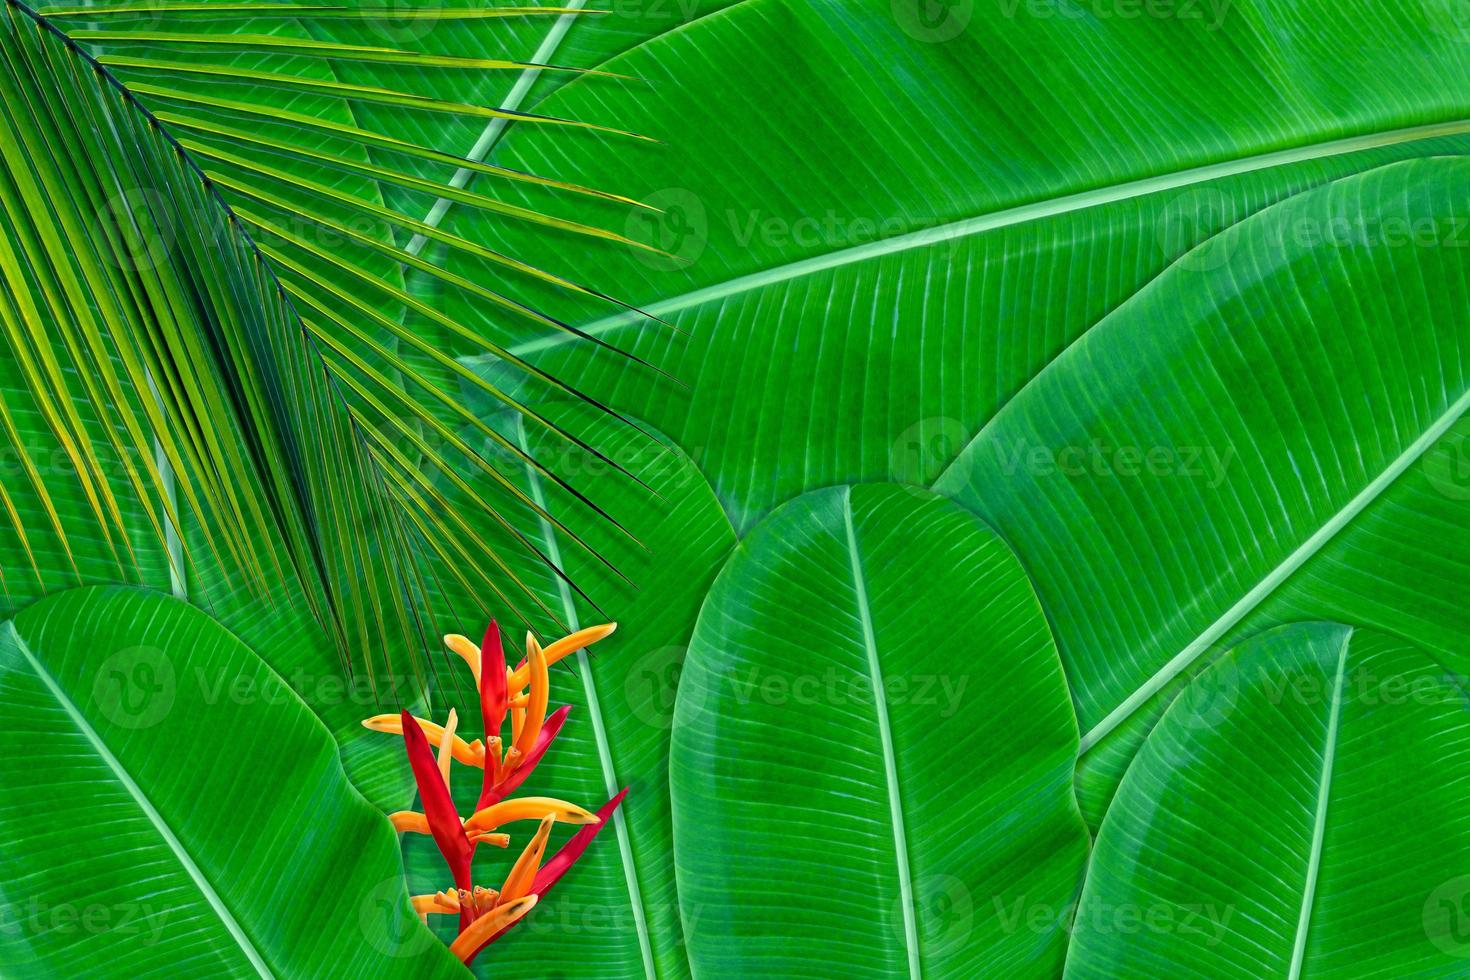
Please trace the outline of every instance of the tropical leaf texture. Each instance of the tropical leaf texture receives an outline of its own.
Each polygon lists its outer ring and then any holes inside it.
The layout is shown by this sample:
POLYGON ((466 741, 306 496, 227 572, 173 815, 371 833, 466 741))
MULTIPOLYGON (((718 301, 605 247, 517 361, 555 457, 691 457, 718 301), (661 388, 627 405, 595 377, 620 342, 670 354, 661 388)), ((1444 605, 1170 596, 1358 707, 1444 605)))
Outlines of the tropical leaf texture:
MULTIPOLYGON (((1235 3, 1217 19, 1044 16, 988 3, 930 34, 883 3, 794 4, 749 0, 631 40, 603 66, 648 80, 668 95, 625 116, 628 127, 660 136, 694 123, 703 138, 618 155, 619 188, 666 211, 641 230, 674 258, 610 254, 603 273, 645 310, 678 322, 683 335, 656 334, 625 316, 588 313, 576 322, 688 383, 687 390, 549 338, 526 338, 514 350, 667 432, 698 463, 743 535, 772 507, 827 484, 874 478, 933 485, 983 514, 1015 545, 1053 623, 1085 737, 1081 802, 1095 828, 1136 745, 1186 679, 1241 637, 1292 619, 1333 618, 1399 632, 1448 659, 1466 625, 1453 596, 1464 591, 1463 378, 1461 162, 1470 113, 1461 79, 1470 50, 1450 4, 1235 3), (1102 438, 1113 451, 1166 453, 1174 478, 1074 476, 1015 454, 1022 436, 1046 429, 1024 448, 1049 455, 1102 438), (1155 677, 1129 723, 1096 728, 1155 677), (1009 468, 978 451, 1005 444, 1009 468), (882 71, 851 71, 853 50, 882 71), (1211 488, 1210 452, 1225 476, 1211 488)), ((517 127, 497 146, 496 162, 583 178, 608 175, 608 162, 576 144, 517 127)), ((544 90, 536 112, 593 114, 620 91, 618 80, 584 76, 544 90)), ((488 222, 458 211, 445 225, 474 238, 498 233, 488 222)), ((513 377, 498 359, 470 354, 464 361, 491 380, 513 377)), ((507 228, 503 247, 552 250, 507 228)), ((572 214, 589 218, 603 207, 586 200, 572 214)))
POLYGON ((1232 228, 1165 273, 1076 343, 991 421, 937 485, 991 518, 1031 569, 1061 647, 1084 735, 1080 788, 1089 817, 1096 821, 1136 746, 1183 676, 1208 661, 1220 644, 1283 621, 1329 615, 1406 636, 1464 672, 1466 550, 1463 494, 1431 478, 1430 460, 1459 451, 1470 405, 1470 215, 1461 192, 1470 180, 1470 160, 1451 158, 1397 164, 1299 195, 1232 228), (1326 246, 1298 232, 1340 222, 1355 232, 1326 246))
MULTIPOLYGON (((629 785, 629 800, 573 874, 474 968, 482 976, 974 976, 1457 975, 1469 886, 1460 836, 1466 561, 1470 212, 1470 26, 1451 1, 1205 0, 1124 16, 1117 5, 905 0, 644 0, 503 8, 124 1, 34 9, 6 0, 0 48, 0 433, 0 612, 74 583, 129 582, 171 591, 208 611, 295 689, 336 737, 354 783, 385 808, 408 804, 400 741, 357 725, 386 704, 473 717, 467 672, 453 658, 417 656, 443 632, 478 634, 494 615, 512 642, 616 618, 620 630, 556 673, 569 727, 524 790, 596 804, 629 785), (896 697, 777 704, 748 674, 802 679, 827 666, 840 679, 970 678, 949 716, 896 697), (1342 683, 1360 674, 1416 682, 1440 699, 1392 707, 1342 683), (1122 933, 1106 911, 1172 909, 1166 926, 1122 933), (1273 692, 1301 683, 1320 693, 1283 705, 1273 692)), ((173 603, 105 595, 21 612, 9 635, 48 615, 45 647, 69 650, 60 612, 119 636, 173 603)), ((447 887, 423 836, 406 834, 401 851, 415 893, 447 887)), ((478 870, 503 881, 504 853, 484 847, 478 870)), ((176 738, 162 759, 189 759, 198 747, 176 738)), ((181 631, 218 632, 190 610, 181 631)))
MULTIPOLYGON (((308 23, 278 5, 122 4, 34 11, 12 2, 5 8, 13 211, 23 209, 6 278, 15 296, 10 341, 20 376, 10 385, 8 441, 29 481, 26 497, 6 509, 15 560, 5 563, 16 606, 58 580, 170 580, 181 594, 202 583, 223 583, 200 601, 228 605, 244 594, 308 603, 359 672, 424 670, 416 651, 432 629, 427 580, 451 533, 441 510, 420 505, 429 474, 465 472, 448 490, 457 508, 498 516, 498 495, 518 492, 448 427, 477 421, 456 400, 405 367, 399 345, 427 347, 402 319, 413 312, 492 352, 501 319, 526 319, 554 332, 567 327, 496 292, 499 277, 529 276, 576 292, 571 281, 468 242, 448 240, 423 219, 441 198, 572 236, 602 234, 450 185, 455 172, 481 172, 509 182, 534 181, 359 125, 352 111, 360 102, 392 107, 396 119, 466 115, 485 120, 541 121, 434 95, 439 74, 524 73, 521 62, 360 43, 390 28, 357 9, 329 8, 308 23), (405 269, 474 296, 480 314, 450 321, 406 292, 405 269), (473 254, 482 271, 449 279, 418 254, 429 240, 473 254), (31 456, 55 445, 72 471, 52 492, 31 456), (71 320, 76 341, 48 350, 42 326, 71 320), (434 165, 425 177, 402 168, 404 160, 434 165), (100 367, 111 357, 123 399, 100 367)), ((563 16, 535 10, 433 10, 431 20, 477 25, 563 16)), ((500 569, 509 592, 519 588, 499 551, 474 537, 455 542, 477 562, 500 569)), ((469 27, 432 36, 466 46, 469 27)), ((514 411, 521 408, 492 387, 481 390, 514 411)), ((553 495, 566 489, 557 475, 542 471, 553 495)), ((546 179, 560 194, 594 193, 546 179)))
MULTIPOLYGON (((988 497, 1020 500, 1036 477, 955 463, 966 446, 1043 409, 1042 376, 1094 401, 1058 413, 1058 435, 1086 447, 1092 412, 1147 408, 1156 391, 1130 363, 1126 380, 1059 366, 1095 325, 1111 326, 1161 274, 1184 300, 1190 282, 1258 279, 1262 249, 1191 252, 1198 244, 1292 195, 1399 162, 1463 154, 1470 109, 1464 89, 1436 80, 1462 77, 1470 49, 1442 2, 1393 5, 1234 3, 1222 19, 1087 18, 1084 32, 1071 20, 980 4, 948 37, 919 37, 883 3, 739 3, 642 42, 607 67, 669 86, 673 94, 629 116, 630 127, 657 134, 685 119, 746 119, 789 135, 789 141, 746 139, 740 126, 709 126, 707 139, 627 156, 625 190, 668 210, 648 231, 676 260, 609 259, 608 271, 645 310, 677 320, 685 336, 655 335, 624 317, 589 317, 584 325, 690 383, 687 391, 573 350, 550 339, 527 339, 517 350, 671 434, 697 461, 742 532, 774 504, 826 483, 875 478, 936 485, 992 519, 1007 537, 1023 534, 988 497), (841 67, 853 49, 895 76, 923 81, 895 86, 841 67), (710 95, 686 84, 693 70, 751 81, 710 95)), ((1360 404, 1385 396, 1372 363, 1340 381, 1361 422, 1314 445, 1329 470, 1343 454, 1346 496, 1314 496, 1342 507, 1386 470, 1351 469, 1356 443, 1404 451, 1459 398, 1456 307, 1456 211, 1448 204, 1415 209, 1413 217, 1440 221, 1444 248, 1424 259, 1448 280, 1424 284, 1420 307, 1437 315, 1412 327, 1344 308, 1344 296, 1419 289, 1418 248, 1392 248, 1390 261, 1409 286, 1379 271, 1333 268, 1376 249, 1333 240, 1373 209, 1343 189, 1300 229, 1281 225, 1293 253, 1320 253, 1324 273, 1340 275, 1334 295, 1296 273, 1315 304, 1295 315, 1329 329, 1342 317, 1409 362, 1397 382, 1446 395, 1406 440, 1402 412, 1365 415, 1360 404), (1440 349, 1400 346, 1403 329, 1436 331, 1440 349)), ((1105 632, 1126 614, 1165 632, 1202 613, 1197 596, 1163 580, 1136 596, 1100 569, 1140 556, 1162 576, 1249 577, 1232 534, 1211 524, 1192 527, 1209 549, 1187 558, 1164 523, 1121 546, 1107 534, 1118 513, 1100 502, 1115 492, 1143 495, 1138 481, 1092 481, 1098 508, 1050 515, 1068 536, 1090 536, 1087 570, 1016 544, 1051 613, 1046 577, 1072 578, 1076 605, 1061 611, 1058 642, 1070 667, 1080 639, 1067 631, 1105 632)), ((1387 501, 1352 523, 1377 544, 1338 543, 1370 561, 1323 555, 1311 570, 1360 582, 1302 593, 1295 578, 1245 631, 1300 616, 1414 620, 1414 629, 1444 630, 1458 615, 1438 599, 1376 597, 1369 587, 1390 547, 1365 521, 1391 518, 1387 501)), ((1466 573, 1439 517, 1421 525, 1425 546, 1404 549, 1401 581, 1462 589, 1466 573)), ((577 147, 517 129, 500 146, 499 162, 575 174, 607 171, 577 147)), ((1280 343, 1247 351, 1233 376, 1296 379, 1324 366, 1312 347, 1280 343)), ((1095 824, 1127 758, 1089 750, 1084 807, 1095 824)), ((536 109, 577 115, 603 103, 613 83, 587 77, 564 84, 536 109)), ((1409 469, 1382 492, 1414 509, 1457 509, 1409 469)), ((1238 432, 1159 445, 1138 435, 1112 445, 1226 453, 1238 432)), ((1085 736, 1120 703, 1093 704, 1086 677, 1074 682, 1085 736)), ((1423 466, 1444 469, 1457 459, 1458 429, 1451 424, 1438 448, 1421 446, 1423 466)), ((1293 316, 1257 303, 1228 310, 1238 325, 1293 316)), ((1242 517, 1262 547, 1276 548, 1285 529, 1242 517)), ((1163 322, 1182 343, 1190 331, 1160 302, 1149 343, 1163 322)), ((1340 337, 1325 348, 1350 373, 1360 355, 1340 337)), ((1460 171, 1449 165, 1423 181, 1453 195, 1460 171)), ((1255 382, 1220 407, 1257 412, 1255 382)), ((1368 237, 1403 242, 1404 234, 1372 216, 1368 237)), ((488 377, 506 377, 504 364, 472 355, 467 361, 488 377)), ((1143 655, 1120 636, 1109 652, 1123 665, 1143 655)), ((1148 378, 1162 388, 1182 377, 1173 361, 1148 378)), ((492 230, 462 213, 450 219, 468 235, 492 230)), ((1204 632, 1203 625, 1153 664, 1156 671, 1204 632)), ((1382 188, 1387 218, 1408 216, 1382 188)), ((1059 501, 1077 482, 1052 473, 1059 501)))
MULTIPOLYGON (((1036 17, 1003 4, 975 4, 962 30, 943 40, 913 36, 880 0, 805 4, 747 0, 648 39, 604 67, 646 80, 661 96, 635 105, 622 117, 629 128, 666 138, 695 125, 701 137, 601 157, 592 146, 517 127, 508 132, 494 159, 505 165, 603 179, 667 212, 632 225, 676 258, 609 253, 599 272, 632 301, 679 324, 679 336, 589 311, 580 325, 679 377, 688 390, 548 338, 527 338, 516 350, 668 433, 699 462, 742 531, 769 508, 815 486, 864 479, 930 483, 988 418, 1060 351, 1199 241, 1290 193, 1398 159, 1464 152, 1468 97, 1441 79, 1463 75, 1470 50, 1439 25, 1439 0, 1395 5, 1237 2, 1222 21, 1092 18, 1084 32, 1069 17, 1036 17), (883 71, 851 71, 852 51, 883 71), (693 84, 695 78, 742 79, 741 85, 693 84)), ((597 115, 623 92, 614 78, 569 80, 535 109, 550 114, 597 115)), ((445 225, 475 239, 516 233, 456 210, 445 225)), ((551 255, 556 245, 520 235, 498 239, 527 255, 551 255)), ((511 377, 497 360, 479 360, 487 377, 511 377)), ((607 213, 589 200, 573 214, 607 213)))
POLYGON ((709 594, 695 631, 674 719, 672 777, 680 893, 693 969, 698 976, 952 976, 1056 974, 1065 951, 1067 911, 1080 884, 1089 842, 1071 790, 1077 734, 1058 657, 1039 604, 1018 562, 996 533, 954 504, 912 487, 870 485, 817 491, 781 507, 743 540, 709 594))
POLYGON ((6 708, 0 783, 0 824, 8 842, 0 855, 7 899, 7 927, 0 931, 0 959, 7 975, 28 977, 182 975, 247 977, 364 974, 387 977, 451 977, 463 974, 454 958, 421 927, 406 901, 391 828, 346 780, 332 739, 312 713, 251 650, 196 608, 156 593, 115 587, 71 590, 38 602, 0 626, 0 688, 6 708))
POLYGON ((1387 633, 1312 623, 1267 631, 1228 654, 1203 674, 1149 735, 1104 822, 1076 920, 1067 977, 1463 976, 1467 946, 1460 916, 1470 877, 1470 837, 1463 822, 1470 790, 1466 689, 1433 658, 1387 633))
MULTIPOLYGON (((568 523, 629 576, 627 581, 568 548, 561 534, 527 507, 515 517, 516 526, 539 543, 598 603, 617 610, 619 631, 553 672, 553 703, 573 706, 563 732, 521 791, 598 805, 625 786, 630 791, 617 817, 568 877, 517 927, 474 965, 483 976, 541 978, 549 976, 674 977, 690 975, 677 901, 669 809, 668 758, 675 692, 699 606, 735 539, 728 520, 691 460, 664 443, 583 403, 536 405, 536 411, 596 450, 557 452, 553 443, 510 416, 486 420, 535 455, 555 461, 557 470, 597 487, 600 502, 641 542, 641 547, 591 513, 573 514, 568 523)), ((558 617, 572 626, 588 627, 607 615, 530 554, 520 570, 558 617)), ((428 837, 410 834, 403 841, 412 891, 425 894, 447 886, 442 861, 428 837)), ((435 719, 442 723, 449 707, 458 706, 461 720, 475 714, 468 672, 460 667, 434 690, 435 719)), ((500 454, 505 474, 538 500, 544 485, 520 458, 500 454)), ((477 856, 477 875, 492 883, 501 879, 514 856, 483 847, 477 856)), ((477 624, 477 602, 461 591, 444 603, 477 624)), ((507 628, 507 655, 518 660, 524 635, 507 628)), ((476 786, 459 785, 461 812, 472 812, 476 786)), ((477 723, 467 721, 464 737, 479 735, 477 723)), ((495 542, 494 529, 476 528, 495 542)))

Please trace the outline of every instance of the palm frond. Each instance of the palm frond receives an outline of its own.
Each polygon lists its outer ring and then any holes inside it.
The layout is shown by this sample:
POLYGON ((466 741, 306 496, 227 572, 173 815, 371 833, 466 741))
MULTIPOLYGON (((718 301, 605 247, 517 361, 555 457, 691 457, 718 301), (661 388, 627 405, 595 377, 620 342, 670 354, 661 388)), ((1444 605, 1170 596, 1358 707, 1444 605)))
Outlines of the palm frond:
MULTIPOLYGON (((500 358, 532 383, 583 397, 497 340, 532 329, 576 335, 575 327, 514 299, 513 280, 533 281, 621 309, 627 306, 561 272, 519 261, 440 230, 431 208, 449 202, 565 234, 628 241, 616 232, 511 205, 449 176, 461 173, 536 184, 626 208, 637 204, 615 194, 494 166, 362 124, 359 102, 462 117, 560 123, 617 138, 615 126, 538 117, 441 99, 430 79, 437 71, 524 69, 524 63, 349 42, 363 12, 346 7, 236 3, 125 3, 36 9, 5 0, 0 91, 6 112, 0 135, 0 349, 0 441, 16 471, 0 491, 0 581, 9 607, 68 584, 118 580, 171 585, 202 603, 302 601, 326 624, 351 669, 392 669, 405 648, 414 656, 435 628, 425 579, 442 573, 519 612, 533 629, 557 621, 495 546, 474 534, 462 514, 478 510, 506 530, 501 502, 529 508, 565 532, 547 509, 502 478, 485 451, 520 460, 581 506, 597 507, 556 473, 489 428, 415 364, 445 370, 572 445, 582 444, 415 333, 410 318, 431 322, 471 352, 500 358), (418 295, 410 274, 474 297, 485 310, 481 323, 453 322, 418 295), (419 254, 429 241, 477 262, 474 276, 450 271, 419 254), (131 55, 142 45, 169 52, 167 59, 131 55), (459 432, 474 431, 488 440, 477 450, 459 432)), ((433 10, 438 19, 491 23, 510 17, 567 14, 563 7, 433 10)), ((535 543, 513 533, 509 539, 565 575, 535 543)))

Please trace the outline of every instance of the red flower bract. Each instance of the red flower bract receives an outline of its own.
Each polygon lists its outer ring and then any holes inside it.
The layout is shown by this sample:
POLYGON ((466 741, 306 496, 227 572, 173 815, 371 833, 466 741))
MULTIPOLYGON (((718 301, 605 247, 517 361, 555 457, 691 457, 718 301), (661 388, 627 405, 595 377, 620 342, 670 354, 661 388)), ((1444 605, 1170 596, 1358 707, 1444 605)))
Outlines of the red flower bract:
POLYGON ((456 733, 458 715, 452 710, 443 726, 404 711, 399 715, 380 715, 363 721, 369 729, 401 733, 424 812, 398 812, 389 817, 398 831, 430 834, 447 866, 454 890, 413 897, 414 909, 421 914, 457 914, 461 929, 450 949, 466 963, 530 912, 542 895, 562 878, 613 815, 626 793, 624 789, 594 814, 574 804, 546 797, 506 799, 536 768, 564 726, 571 709, 566 705, 547 715, 551 665, 614 632, 615 623, 584 629, 543 648, 528 634, 526 659, 513 671, 507 668, 499 627, 492 620, 478 649, 461 635, 445 637, 448 647, 467 661, 475 677, 486 739, 467 742, 456 733), (511 836, 498 828, 532 818, 541 823, 498 890, 473 885, 473 859, 479 842, 508 846, 511 836), (481 785, 475 813, 462 820, 452 800, 450 774, 453 761, 482 768, 481 785), (542 863, 554 825, 560 821, 581 827, 549 860, 542 863), (500 737, 507 715, 511 721, 510 739, 500 737))

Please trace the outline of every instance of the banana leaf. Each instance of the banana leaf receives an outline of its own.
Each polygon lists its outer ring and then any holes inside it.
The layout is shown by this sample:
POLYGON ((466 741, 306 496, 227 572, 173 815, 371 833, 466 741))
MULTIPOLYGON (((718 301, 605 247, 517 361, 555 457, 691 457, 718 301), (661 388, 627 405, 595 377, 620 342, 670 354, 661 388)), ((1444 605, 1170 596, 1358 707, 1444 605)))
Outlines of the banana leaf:
POLYGON ((1324 623, 1281 626, 1243 643, 1209 669, 1174 703, 1142 747, 1104 821, 1075 921, 1066 977, 1463 977, 1470 947, 1463 920, 1470 883, 1470 833, 1463 818, 1470 798, 1470 698, 1463 681, 1432 656, 1387 633, 1324 623))
POLYGON ((232 977, 308 976, 463 977, 458 961, 421 925, 409 905, 392 827, 346 780, 333 739, 310 710, 257 655, 202 611, 156 592, 115 586, 67 590, 39 601, 0 625, 0 698, 6 706, 0 761, 0 874, 5 882, 6 923, 0 931, 0 953, 7 975, 28 977, 182 975, 232 977))
POLYGON ((1064 928, 1086 864, 1088 838, 1071 789, 1077 733, 1057 653, 1040 606, 1018 561, 995 532, 960 508, 915 487, 866 485, 817 491, 781 507, 743 540, 709 593, 691 644, 674 717, 671 773, 680 900, 694 973, 703 976, 859 977, 932 976, 1048 977, 1059 973, 1068 938, 1064 928))
MULTIPOLYGON (((589 313, 582 326, 690 383, 688 391, 597 356, 573 364, 574 346, 530 336, 513 349, 669 433, 698 463, 743 533, 773 506, 815 487, 867 478, 929 485, 978 510, 1015 545, 1054 624, 1083 729, 1082 808, 1095 828, 1133 747, 1170 692, 1107 740, 1101 724, 1158 673, 1185 675, 1251 631, 1292 619, 1323 617, 1397 628, 1434 651, 1465 621, 1447 597, 1465 587, 1456 535, 1464 464, 1456 425, 1422 450, 1423 469, 1409 465, 1318 559, 1280 582, 1273 601, 1234 606, 1442 419, 1461 395, 1456 213, 1448 203, 1410 216, 1378 178, 1345 187, 1382 188, 1381 215, 1343 188, 1292 227, 1277 219, 1288 248, 1249 246, 1236 225, 1278 203, 1393 164, 1425 160, 1422 182, 1454 195, 1461 172, 1438 159, 1466 154, 1470 91, 1440 80, 1463 77, 1469 52, 1452 4, 1438 0, 1388 5, 1234 2, 1218 17, 1039 16, 1032 5, 948 5, 966 23, 920 37, 890 3, 737 4, 645 41, 606 65, 670 90, 669 99, 631 114, 629 126, 660 136, 698 125, 705 137, 628 155, 623 187, 666 210, 643 230, 673 257, 610 256, 604 268, 630 299, 685 331, 673 340, 625 317, 589 313), (1109 431, 1110 447, 1166 453, 1193 472, 1234 453, 1223 483, 1139 478, 1087 480, 1027 473, 1027 452, 1089 446, 1104 418, 1137 417, 1135 432, 1109 431), (1320 281, 1363 252, 1358 238, 1406 240, 1398 220, 1445 219, 1444 247, 1379 250, 1405 282, 1388 282, 1387 266, 1329 288, 1320 281), (1201 423, 1164 434, 1147 413, 1179 411, 1238 331, 1277 331, 1238 358, 1225 387, 1189 409, 1201 423), (1211 350, 1184 354, 1203 283, 1232 320, 1211 350), (1323 468, 1311 508, 1273 499, 1251 467, 1259 449, 1274 481, 1298 487, 1323 468), (1292 455, 1231 423, 1236 412, 1289 429, 1292 455), (1249 290, 1266 261, 1298 309, 1249 290), (1403 292, 1436 327, 1373 311, 1403 292), (1356 421, 1325 434, 1314 416, 1341 401, 1356 421), (975 446, 1004 443, 1013 466, 976 465, 975 446), (1016 437, 1044 415, 1056 416, 1044 440, 1022 447, 1016 437), (1269 404, 1260 387, 1276 377, 1302 405, 1269 404), (1233 635, 1208 628, 1260 604, 1233 635), (1338 332, 1339 321, 1360 325, 1372 340, 1338 332), (1146 512, 1155 516, 1127 534, 1116 527, 1146 512), (1374 596, 1380 571, 1401 591, 1374 596), (1093 339, 1131 322, 1127 340, 1093 339), (1091 361, 1103 345, 1114 351, 1111 367, 1091 361), (1404 331, 1443 331, 1414 346, 1404 331), (1404 370, 1380 378, 1373 357, 1404 370), (853 51, 876 69, 852 71, 853 51)), ((589 154, 516 128, 501 143, 497 161, 576 174, 609 171, 589 154)), ((573 114, 608 97, 610 83, 590 78, 565 82, 540 108, 573 114)), ((464 355, 481 376, 508 379, 511 370, 492 356, 464 355)), ((494 236, 489 225, 459 213, 447 227, 494 236)))
POLYGON ((1470 292, 1470 214, 1461 191, 1470 179, 1470 159, 1459 157, 1398 163, 1299 195, 1242 222, 1181 261, 1082 338, 998 414, 937 484, 989 518, 1023 557, 1056 633, 1083 730, 1078 792, 1094 826, 1137 746, 1182 683, 1230 644, 1275 624, 1325 617, 1398 634, 1465 671, 1467 526, 1463 488, 1452 476, 1470 427, 1470 292))
MULTIPOLYGON (((1035 16, 1029 3, 922 4, 882 0, 738 3, 659 31, 603 65, 657 91, 657 100, 629 99, 624 126, 667 141, 606 156, 593 145, 514 125, 497 146, 496 162, 605 183, 665 211, 627 216, 627 226, 671 256, 601 250, 597 284, 674 323, 683 333, 588 308, 572 322, 687 383, 687 391, 649 371, 553 338, 527 336, 511 349, 669 434, 695 458, 743 531, 771 508, 807 490, 855 479, 931 483, 989 418, 1061 351, 1200 241, 1275 201, 1321 183, 1400 159, 1466 152, 1470 94, 1444 79, 1462 78, 1470 59, 1447 0, 1384 5, 1236 0, 1219 19, 1205 2, 1178 18, 1097 16, 1088 5, 1042 5, 1057 16, 1035 16), (916 36, 896 13, 924 6, 968 17, 952 37, 916 36)), ((566 81, 535 110, 580 118, 623 98, 629 82, 583 76, 566 81)), ((455 210, 443 227, 548 260, 559 247, 455 210)), ((446 340, 486 376, 513 385, 515 371, 446 340)), ((612 212, 596 201, 580 201, 561 213, 588 218, 612 212)))

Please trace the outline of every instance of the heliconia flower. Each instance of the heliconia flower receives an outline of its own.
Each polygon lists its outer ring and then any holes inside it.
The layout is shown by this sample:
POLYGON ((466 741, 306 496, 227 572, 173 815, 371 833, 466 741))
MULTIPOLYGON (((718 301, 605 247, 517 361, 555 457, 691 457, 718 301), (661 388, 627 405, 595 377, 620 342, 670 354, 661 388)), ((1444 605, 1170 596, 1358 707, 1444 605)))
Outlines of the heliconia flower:
POLYGON ((577 805, 553 798, 541 797, 524 797, 504 801, 478 811, 464 822, 465 831, 488 831, 512 822, 530 819, 542 820, 549 815, 554 816, 558 821, 573 825, 579 825, 598 822, 598 817, 577 805))
POLYGON ((425 918, 430 914, 456 914, 460 919, 460 932, 450 949, 468 964, 481 949, 523 918, 583 853, 626 795, 626 788, 594 814, 575 804, 547 797, 506 799, 535 769, 563 727, 571 708, 566 705, 549 714, 550 666, 613 633, 616 623, 582 629, 543 648, 529 633, 526 638, 526 658, 513 670, 507 666, 498 625, 492 620, 478 648, 462 635, 445 636, 446 646, 466 661, 475 679, 485 737, 468 742, 457 734, 458 715, 452 708, 444 725, 409 714, 373 716, 362 723, 371 730, 402 734, 424 812, 400 811, 388 816, 396 831, 430 835, 447 863, 455 889, 412 898, 415 911, 425 918), (511 836, 498 830, 505 824, 538 819, 538 829, 512 867, 499 891, 472 884, 473 857, 478 843, 507 848, 511 836), (459 817, 450 791, 453 761, 482 769, 481 787, 475 812, 466 819, 459 817), (559 822, 582 827, 548 862, 544 860, 551 830, 559 822), (508 737, 502 731, 507 715, 512 723, 508 737))
POLYGON ((503 648, 497 624, 492 620, 482 641, 480 652, 481 665, 479 682, 482 719, 487 739, 499 736, 507 709, 508 693, 508 682, 503 648))
POLYGON ((537 903, 539 896, 533 893, 515 901, 498 907, 490 913, 477 919, 455 939, 450 948, 467 966, 481 950, 510 927, 522 919, 537 903))
MULTIPOLYGON (((627 793, 625 788, 598 810, 596 821, 585 825, 559 849, 552 859, 539 868, 531 885, 531 894, 543 897, 567 872, 584 852, 604 826, 608 823, 627 793)), ((496 941, 515 922, 511 922, 490 938, 487 943, 496 941)))
POLYGON ((402 714, 402 729, 409 761, 430 831, 443 851, 468 852, 467 840, 462 847, 459 842, 464 839, 464 832, 438 761, 435 757, 421 728, 413 723, 410 715, 405 710, 402 714))
POLYGON ((532 908, 538 896, 533 890, 556 815, 549 812, 542 820, 537 832, 512 867, 499 891, 477 887, 472 889, 459 888, 452 897, 446 892, 412 898, 413 906, 422 916, 433 913, 469 915, 472 921, 451 946, 451 951, 467 963, 485 946, 532 908))
MULTIPOLYGON (((462 763, 483 769, 485 752, 483 744, 479 739, 469 743, 455 734, 452 740, 452 750, 454 758, 462 763)), ((362 725, 370 730, 395 734, 403 734, 403 720, 401 715, 382 714, 363 720, 362 725)), ((434 744, 440 744, 445 728, 427 719, 413 718, 428 740, 434 744)))
MULTIPOLYGON (((553 666, 565 658, 611 635, 617 628, 616 622, 584 628, 548 645, 544 651, 548 667, 553 666)), ((527 660, 522 660, 511 677, 509 686, 511 691, 515 692, 526 686, 529 681, 529 669, 527 660)))
POLYGON ((571 710, 571 706, 562 706, 547 719, 530 750, 523 757, 513 771, 496 781, 493 785, 487 780, 478 803, 478 809, 484 809, 498 802, 520 785, 541 760, 560 730, 571 710))
POLYGON ((563 845, 552 859, 539 870, 531 890, 537 894, 543 894, 562 877, 584 852, 604 826, 608 823, 628 792, 626 786, 595 814, 595 819, 587 824, 563 845))

